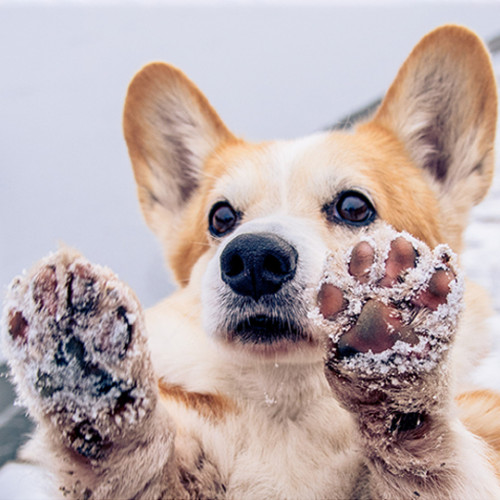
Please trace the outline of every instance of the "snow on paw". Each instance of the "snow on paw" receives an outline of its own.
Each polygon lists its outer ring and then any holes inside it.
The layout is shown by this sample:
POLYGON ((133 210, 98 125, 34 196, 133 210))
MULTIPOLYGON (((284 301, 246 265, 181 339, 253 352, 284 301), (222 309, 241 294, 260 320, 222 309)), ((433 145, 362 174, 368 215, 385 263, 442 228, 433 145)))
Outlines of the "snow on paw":
POLYGON ((71 250, 63 249, 40 262, 32 272, 14 280, 9 290, 2 320, 3 345, 20 398, 37 421, 47 421, 58 428, 65 444, 80 454, 91 459, 99 459, 114 442, 127 433, 150 412, 156 401, 156 385, 147 347, 140 306, 130 290, 117 279, 108 269, 92 264, 71 250))
POLYGON ((405 233, 399 233, 387 227, 358 243, 343 256, 330 256, 327 263, 327 270, 319 288, 315 315, 322 327, 329 335, 327 365, 329 369, 347 374, 355 373, 358 378, 376 379, 391 374, 413 374, 434 369, 443 359, 452 341, 462 304, 463 280, 456 270, 456 258, 446 245, 440 245, 432 251, 423 243, 405 233))

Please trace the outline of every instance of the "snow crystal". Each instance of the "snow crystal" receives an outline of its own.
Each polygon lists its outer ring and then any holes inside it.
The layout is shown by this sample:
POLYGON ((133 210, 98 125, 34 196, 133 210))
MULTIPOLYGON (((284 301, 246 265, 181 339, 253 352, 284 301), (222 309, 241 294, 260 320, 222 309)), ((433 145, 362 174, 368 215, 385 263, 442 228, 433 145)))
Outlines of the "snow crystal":
POLYGON ((265 400, 265 404, 269 407, 277 404, 277 399, 274 397, 270 397, 268 393, 266 392, 264 394, 265 400))

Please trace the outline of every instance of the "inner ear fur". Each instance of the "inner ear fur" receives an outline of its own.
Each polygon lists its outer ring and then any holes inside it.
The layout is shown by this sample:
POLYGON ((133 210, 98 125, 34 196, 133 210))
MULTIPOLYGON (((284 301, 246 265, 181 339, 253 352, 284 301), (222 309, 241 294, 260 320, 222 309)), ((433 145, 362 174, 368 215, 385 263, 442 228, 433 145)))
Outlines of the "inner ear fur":
POLYGON ((423 170, 439 197, 446 196, 459 202, 459 211, 467 211, 484 197, 492 181, 494 168, 494 142, 497 117, 497 93, 495 79, 489 54, 484 44, 472 31, 459 26, 449 25, 436 29, 423 38, 404 63, 371 122, 390 130, 403 144, 413 162, 423 170))
POLYGON ((166 63, 151 63, 138 72, 130 83, 125 103, 123 124, 125 137, 137 185, 140 204, 147 223, 163 242, 172 230, 200 183, 206 161, 221 145, 235 139, 200 90, 178 69, 166 63))

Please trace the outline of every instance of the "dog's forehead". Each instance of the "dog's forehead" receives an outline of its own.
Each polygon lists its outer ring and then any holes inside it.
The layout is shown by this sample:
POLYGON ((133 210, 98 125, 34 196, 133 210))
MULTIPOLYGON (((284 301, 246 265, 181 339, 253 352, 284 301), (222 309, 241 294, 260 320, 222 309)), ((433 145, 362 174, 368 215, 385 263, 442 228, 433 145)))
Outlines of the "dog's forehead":
POLYGON ((374 206, 379 218, 401 231, 405 230, 433 246, 442 240, 436 217, 440 210, 439 203, 432 188, 422 171, 412 162, 403 146, 393 134, 382 128, 368 124, 360 126, 352 132, 325 132, 295 140, 270 142, 259 144, 242 143, 220 157, 224 166, 216 173, 211 173, 212 179, 207 205, 224 198, 248 220, 269 215, 289 215, 318 220, 322 219, 322 208, 336 200, 342 192, 353 190, 363 193, 374 206))
POLYGON ((215 193, 223 196, 236 205, 247 207, 260 205, 267 211, 274 207, 280 207, 295 211, 305 204, 330 201, 332 195, 340 190, 355 187, 370 190, 374 183, 366 168, 362 153, 355 145, 352 137, 345 134, 319 133, 304 138, 285 141, 277 141, 256 145, 247 145, 242 153, 238 152, 229 159, 225 173, 215 182, 215 193))

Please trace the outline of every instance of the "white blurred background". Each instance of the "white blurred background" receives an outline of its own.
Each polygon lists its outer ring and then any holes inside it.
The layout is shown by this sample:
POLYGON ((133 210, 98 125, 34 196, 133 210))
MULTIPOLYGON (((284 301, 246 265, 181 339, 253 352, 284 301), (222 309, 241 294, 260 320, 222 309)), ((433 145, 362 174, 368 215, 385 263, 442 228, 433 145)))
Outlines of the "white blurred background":
MULTIPOLYGON (((139 67, 152 60, 166 60, 182 68, 201 88, 235 134, 251 139, 290 138, 323 129, 382 96, 405 57, 421 36, 442 23, 466 24, 487 41, 500 35, 500 2, 400 1, 241 1, 74 1, 68 0, 12 1, 0 0, 0 286, 3 292, 11 278, 62 243, 76 247, 95 263, 106 264, 135 289, 144 306, 150 306, 172 290, 158 243, 142 221, 121 127, 122 106, 128 83, 139 67)), ((500 183, 498 178, 489 199, 474 212, 464 262, 470 274, 494 293, 496 309, 500 313, 500 183)), ((12 393, 5 380, 0 387, 0 464, 12 456, 27 425, 20 409, 12 406, 12 393)), ((484 385, 500 388, 498 343, 495 355, 489 359, 479 377, 484 385)), ((17 473, 5 468, 0 473, 0 498, 13 498, 19 484, 17 473)), ((500 75, 500 54, 495 55, 496 72, 500 75)), ((494 325, 500 333, 499 315, 494 325)))

